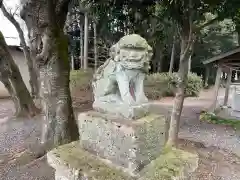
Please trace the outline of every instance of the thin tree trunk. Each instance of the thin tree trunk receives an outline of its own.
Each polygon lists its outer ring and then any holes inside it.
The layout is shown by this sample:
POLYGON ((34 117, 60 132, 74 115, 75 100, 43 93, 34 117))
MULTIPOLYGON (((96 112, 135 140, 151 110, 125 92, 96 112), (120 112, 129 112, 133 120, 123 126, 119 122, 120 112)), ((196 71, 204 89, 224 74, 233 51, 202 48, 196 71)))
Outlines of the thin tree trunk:
POLYGON ((190 33, 187 35, 182 35, 181 40, 181 49, 180 60, 178 76, 178 80, 179 80, 176 91, 173 107, 171 115, 168 140, 167 142, 167 146, 173 146, 177 144, 178 135, 180 123, 180 120, 184 102, 185 94, 185 88, 187 83, 188 75, 189 61, 189 57, 190 57, 193 44, 193 41, 188 41, 194 37, 188 37, 190 36, 194 36, 190 33))
POLYGON ((175 56, 175 37, 174 35, 172 49, 171 53, 171 57, 169 70, 169 74, 171 74, 173 71, 174 62, 175 56))
POLYGON ((31 88, 31 92, 33 97, 38 97, 39 95, 39 89, 38 76, 36 70, 35 63, 34 63, 32 58, 31 57, 30 52, 27 46, 24 36, 24 34, 19 24, 13 16, 9 13, 7 11, 4 5, 2 5, 1 9, 5 17, 13 24, 17 31, 18 32, 21 44, 25 57, 25 58, 27 62, 29 73, 30 78, 29 83, 31 88))
POLYGON ((94 63, 95 61, 94 66, 95 72, 97 70, 98 64, 98 54, 97 39, 97 29, 96 24, 97 23, 93 22, 94 37, 94 63))
POLYGON ((188 68, 189 74, 191 71, 191 67, 192 59, 192 55, 190 55, 188 62, 188 68))
POLYGON ((84 32, 83 26, 84 25, 80 24, 80 52, 81 64, 81 68, 84 68, 83 64, 84 66, 84 42, 83 37, 84 39, 83 34, 83 30, 84 32))
POLYGON ((84 69, 85 71, 88 67, 88 35, 89 31, 88 33, 89 29, 88 19, 88 15, 89 14, 85 13, 85 18, 84 33, 84 69))
POLYGON ((156 47, 155 53, 156 52, 155 57, 156 67, 157 65, 156 69, 157 67, 156 71, 160 73, 162 72, 163 66, 163 55, 162 48, 160 43, 158 43, 157 42, 156 47))
POLYGON ((190 74, 191 71, 192 60, 193 50, 193 46, 192 44, 191 50, 191 54, 189 58, 188 65, 188 70, 190 74))
POLYGON ((1 32, 0 33, 0 79, 1 81, 5 86, 9 93, 10 94, 15 106, 16 111, 15 114, 17 116, 34 116, 39 113, 39 111, 36 107, 30 94, 23 80, 18 68, 13 59, 10 53, 7 45, 1 32))

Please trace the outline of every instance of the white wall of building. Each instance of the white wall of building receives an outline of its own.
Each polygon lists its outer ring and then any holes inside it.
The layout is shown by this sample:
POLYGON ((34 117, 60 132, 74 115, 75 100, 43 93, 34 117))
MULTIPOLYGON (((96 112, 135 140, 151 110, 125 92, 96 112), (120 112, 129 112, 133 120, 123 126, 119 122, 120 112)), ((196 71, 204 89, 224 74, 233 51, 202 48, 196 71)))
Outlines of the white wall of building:
MULTIPOLYGON (((15 62, 18 66, 23 79, 26 85, 30 92, 30 86, 29 82, 30 76, 29 78, 29 73, 26 61, 24 55, 22 51, 16 50, 14 48, 10 48, 10 51, 13 58, 15 62)), ((0 97, 8 97, 9 95, 8 91, 7 90, 4 85, 0 82, 0 97)))

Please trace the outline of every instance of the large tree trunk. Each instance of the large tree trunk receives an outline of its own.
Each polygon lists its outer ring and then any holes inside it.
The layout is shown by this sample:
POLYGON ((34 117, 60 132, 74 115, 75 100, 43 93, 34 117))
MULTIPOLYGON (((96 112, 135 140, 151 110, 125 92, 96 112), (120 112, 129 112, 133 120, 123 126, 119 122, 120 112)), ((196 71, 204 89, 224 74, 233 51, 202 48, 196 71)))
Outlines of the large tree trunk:
MULTIPOLYGON (((68 0, 47 1, 47 3, 43 5, 44 2, 32 0, 30 3, 25 3, 22 9, 21 16, 25 21, 29 29, 36 32, 41 35, 42 45, 42 49, 38 54, 36 60, 38 63, 40 68, 41 90, 41 95, 43 102, 43 110, 45 114, 44 119, 44 124, 42 138, 43 148, 49 149, 79 139, 77 124, 74 118, 70 93, 69 84, 70 64, 68 56, 68 47, 67 38, 64 34, 63 29, 68 9, 68 0), (36 21, 35 11, 38 10, 40 18, 40 21, 36 21)), ((33 39, 37 37, 32 37, 33 39)))
POLYGON ((186 33, 181 35, 181 49, 180 60, 178 76, 178 82, 175 97, 172 111, 171 115, 170 124, 168 135, 167 147, 168 146, 173 146, 177 144, 178 135, 180 123, 180 119, 183 107, 185 95, 185 88, 187 84, 189 63, 189 58, 192 52, 193 41, 188 39, 193 39, 193 34, 189 33, 186 33))
POLYGON ((13 59, 10 53, 7 45, 1 32, 0 33, 0 79, 1 81, 5 86, 9 93, 10 94, 15 106, 16 111, 15 114, 17 116, 35 116, 39 111, 36 107, 24 82, 18 68, 13 59))
POLYGON ((33 97, 38 97, 39 95, 39 89, 38 76, 36 70, 35 63, 34 63, 32 58, 31 57, 30 52, 27 46, 24 36, 24 34, 19 24, 16 20, 13 15, 12 15, 8 12, 7 11, 4 5, 2 5, 1 9, 4 15, 15 27, 19 35, 20 40, 23 50, 28 67, 30 79, 29 82, 31 88, 31 92, 33 97))
POLYGON ((70 94, 69 85, 69 76, 70 70, 69 63, 67 55, 67 43, 62 31, 58 32, 59 35, 57 37, 50 29, 46 36, 47 41, 43 42, 43 45, 49 48, 45 50, 50 52, 47 58, 49 62, 42 67, 41 76, 42 81, 43 79, 43 87, 42 85, 43 93, 42 95, 43 99, 43 107, 45 114, 45 125, 43 134, 42 139, 42 143, 45 143, 56 146, 67 143, 78 139, 78 131, 76 123, 74 118, 72 106, 72 102, 70 94))

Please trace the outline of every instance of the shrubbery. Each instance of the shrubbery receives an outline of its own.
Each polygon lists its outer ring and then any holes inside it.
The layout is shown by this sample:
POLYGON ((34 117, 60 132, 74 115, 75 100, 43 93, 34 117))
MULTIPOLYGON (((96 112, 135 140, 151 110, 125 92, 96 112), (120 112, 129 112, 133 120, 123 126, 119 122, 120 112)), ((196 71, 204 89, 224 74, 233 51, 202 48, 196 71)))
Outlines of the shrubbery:
MULTIPOLYGON (((155 99, 166 96, 174 96, 175 94, 176 87, 177 81, 177 73, 174 73, 170 75, 167 73, 156 73, 148 75, 145 81, 145 91, 147 95, 150 99, 155 99)), ((203 84, 201 77, 198 76, 194 73, 190 73, 188 77, 188 83, 187 87, 185 91, 187 97, 192 96, 198 96, 200 91, 202 88, 202 82, 203 84)))
MULTIPOLYGON (((176 87, 177 81, 177 75, 178 74, 174 73, 170 75, 167 73, 153 73, 155 74, 148 75, 145 80, 144 83, 146 95, 151 99, 157 99, 161 97, 170 96, 174 96, 175 94, 176 87)), ((91 70, 83 71, 85 70, 75 70, 70 72, 70 87, 73 95, 77 91, 91 91, 91 83, 93 75, 93 71, 91 70)), ((194 73, 190 73, 188 77, 188 84, 186 90, 186 96, 198 96, 200 91, 202 87, 202 79, 194 73)))

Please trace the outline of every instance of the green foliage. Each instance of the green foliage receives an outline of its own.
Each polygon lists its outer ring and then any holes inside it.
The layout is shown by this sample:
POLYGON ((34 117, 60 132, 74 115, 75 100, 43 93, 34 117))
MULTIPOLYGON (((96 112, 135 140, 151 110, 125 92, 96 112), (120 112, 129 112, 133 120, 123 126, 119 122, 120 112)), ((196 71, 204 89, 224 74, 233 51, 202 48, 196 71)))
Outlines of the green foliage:
POLYGON ((92 75, 93 73, 91 69, 85 71, 83 70, 74 70, 70 72, 70 88, 72 89, 77 88, 79 90, 85 90, 90 88, 91 86, 92 75))
MULTIPOLYGON (((156 99, 160 97, 169 96, 174 96, 175 94, 176 86, 178 82, 177 73, 170 74, 170 75, 167 73, 155 73, 147 76, 145 83, 145 91, 148 97, 152 99, 156 99)), ((185 94, 187 97, 192 96, 198 96, 201 89, 202 89, 202 85, 203 83, 201 77, 198 76, 194 73, 190 73, 188 76, 188 82, 187 86, 185 90, 185 94)))
POLYGON ((194 73, 190 73, 188 76, 188 82, 186 90, 186 95, 189 96, 198 96, 200 91, 203 87, 203 82, 201 77, 197 76, 198 75, 194 73))
POLYGON ((228 119, 217 116, 214 114, 209 113, 205 112, 203 112, 200 116, 200 120, 203 121, 215 124, 227 125, 232 127, 236 130, 240 130, 240 121, 235 119, 228 119))

